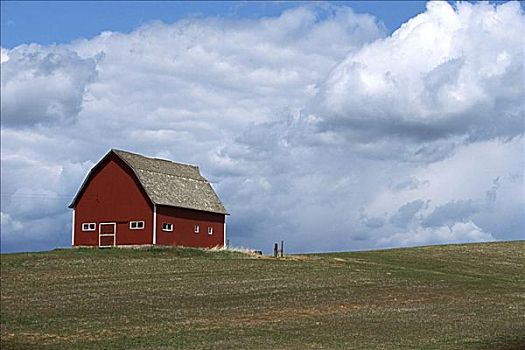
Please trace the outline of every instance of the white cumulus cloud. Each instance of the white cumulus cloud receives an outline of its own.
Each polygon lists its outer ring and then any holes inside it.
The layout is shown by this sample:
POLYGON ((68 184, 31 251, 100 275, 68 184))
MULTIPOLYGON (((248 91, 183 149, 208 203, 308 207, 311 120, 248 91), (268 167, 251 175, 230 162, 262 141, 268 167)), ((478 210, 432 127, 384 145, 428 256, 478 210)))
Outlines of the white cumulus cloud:
POLYGON ((45 48, 38 45, 22 45, 8 52, 2 48, 2 63, 1 86, 2 97, 1 104, 2 124, 8 126, 32 126, 36 124, 63 123, 71 122, 81 110, 85 88, 96 76, 94 59, 82 59, 74 52, 64 48, 53 47, 45 48))
MULTIPOLYGON (((508 139, 523 134, 525 117, 523 99, 525 88, 523 81, 524 43, 525 21, 520 5, 516 2, 510 2, 496 7, 487 3, 473 4, 466 2, 456 4, 454 8, 446 2, 428 2, 426 12, 411 19, 389 37, 376 41, 348 55, 329 75, 323 83, 312 111, 321 118, 320 129, 343 134, 350 142, 381 143, 384 137, 402 139, 403 147, 394 147, 393 152, 402 150, 412 156, 417 156, 419 152, 447 155, 452 148, 463 142, 496 138, 508 139)), ((432 156, 425 154, 429 159, 433 160, 432 156)))
POLYGON ((392 235, 379 240, 379 244, 382 246, 405 246, 431 244, 456 243, 481 242, 494 241, 494 237, 489 233, 485 232, 471 221, 464 223, 456 223, 451 226, 443 226, 431 229, 427 228, 419 228, 415 230, 400 233, 396 233, 392 235))
POLYGON ((436 2, 386 38, 381 24, 372 16, 355 14, 349 7, 318 4, 296 7, 275 17, 256 19, 186 19, 170 24, 151 22, 129 33, 109 32, 63 45, 43 46, 29 44, 2 51, 2 146, 1 150, 2 194, 2 250, 42 249, 69 245, 70 213, 66 207, 91 166, 112 147, 198 165, 216 188, 230 213, 228 233, 232 244, 269 249, 274 241, 284 239, 290 251, 345 250, 389 246, 523 238, 523 136, 524 100, 523 71, 524 51, 524 15, 518 3, 498 5, 436 2))

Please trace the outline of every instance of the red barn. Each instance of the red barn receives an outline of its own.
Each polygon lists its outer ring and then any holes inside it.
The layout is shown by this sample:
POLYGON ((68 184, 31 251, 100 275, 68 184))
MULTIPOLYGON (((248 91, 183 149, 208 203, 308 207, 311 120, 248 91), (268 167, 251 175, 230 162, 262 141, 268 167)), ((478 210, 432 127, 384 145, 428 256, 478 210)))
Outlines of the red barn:
POLYGON ((166 160, 146 157, 136 154, 119 150, 111 150, 90 171, 70 206, 73 210, 72 219, 72 245, 105 247, 127 245, 172 245, 192 247, 206 247, 225 246, 226 238, 226 227, 225 218, 228 213, 208 181, 201 175, 198 166, 182 164, 166 160))

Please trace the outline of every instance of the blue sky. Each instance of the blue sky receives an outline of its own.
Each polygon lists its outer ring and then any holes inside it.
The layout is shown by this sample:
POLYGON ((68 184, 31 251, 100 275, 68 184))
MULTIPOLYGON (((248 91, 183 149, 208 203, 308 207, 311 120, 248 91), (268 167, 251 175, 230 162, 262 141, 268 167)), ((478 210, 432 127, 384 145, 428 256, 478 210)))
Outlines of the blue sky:
POLYGON ((213 185, 228 210, 228 238, 233 245, 269 250, 273 243, 284 239, 290 252, 354 250, 432 244, 525 239, 524 177, 525 63, 525 17, 522 3, 514 2, 482 3, 414 2, 334 2, 330 3, 204 2, 2 2, 1 93, 1 251, 42 250, 70 246, 71 212, 67 207, 91 167, 112 148, 198 165, 213 185))
MULTIPOLYGON (((211 2, 207 1, 187 2, 152 1, 137 1, 131 2, 119 1, 1 1, 1 46, 9 48, 25 43, 51 44, 56 43, 65 43, 80 38, 90 38, 105 30, 124 32, 129 32, 148 21, 155 20, 172 23, 183 18, 200 17, 218 17, 235 19, 244 18, 255 18, 277 16, 284 10, 304 4, 300 2, 211 2)), ((355 1, 341 2, 336 1, 331 3, 352 8, 358 13, 369 13, 380 19, 390 31, 397 29, 404 21, 425 10, 425 1, 355 1)))

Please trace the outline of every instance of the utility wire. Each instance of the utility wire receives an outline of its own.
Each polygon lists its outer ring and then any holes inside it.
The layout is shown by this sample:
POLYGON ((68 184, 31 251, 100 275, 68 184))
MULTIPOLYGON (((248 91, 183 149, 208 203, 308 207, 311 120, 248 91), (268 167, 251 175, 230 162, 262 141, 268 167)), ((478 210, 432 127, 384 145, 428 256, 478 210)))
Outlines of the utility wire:
POLYGON ((35 198, 56 199, 61 199, 72 198, 75 197, 71 195, 59 194, 54 195, 52 194, 34 194, 14 193, 1 193, 0 196, 3 197, 14 197, 31 198, 35 198))

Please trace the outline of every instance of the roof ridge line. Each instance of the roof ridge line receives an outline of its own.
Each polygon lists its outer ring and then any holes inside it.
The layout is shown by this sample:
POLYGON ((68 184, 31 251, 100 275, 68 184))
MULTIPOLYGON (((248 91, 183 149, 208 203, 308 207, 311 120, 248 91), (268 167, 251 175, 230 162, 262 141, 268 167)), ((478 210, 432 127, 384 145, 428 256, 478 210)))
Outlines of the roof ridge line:
POLYGON ((200 175, 202 179, 197 179, 189 177, 177 175, 172 174, 159 171, 151 170, 152 169, 147 169, 140 167, 135 167, 136 169, 146 171, 155 173, 160 174, 177 177, 180 178, 190 180, 198 181, 208 183, 210 182, 200 175))
POLYGON ((137 153, 125 150, 117 149, 112 148, 111 151, 115 151, 120 152, 131 154, 136 156, 152 160, 156 160, 163 161, 179 165, 192 167, 195 168, 199 169, 199 166, 194 164, 178 162, 172 160, 161 158, 151 157, 147 156, 137 153))

